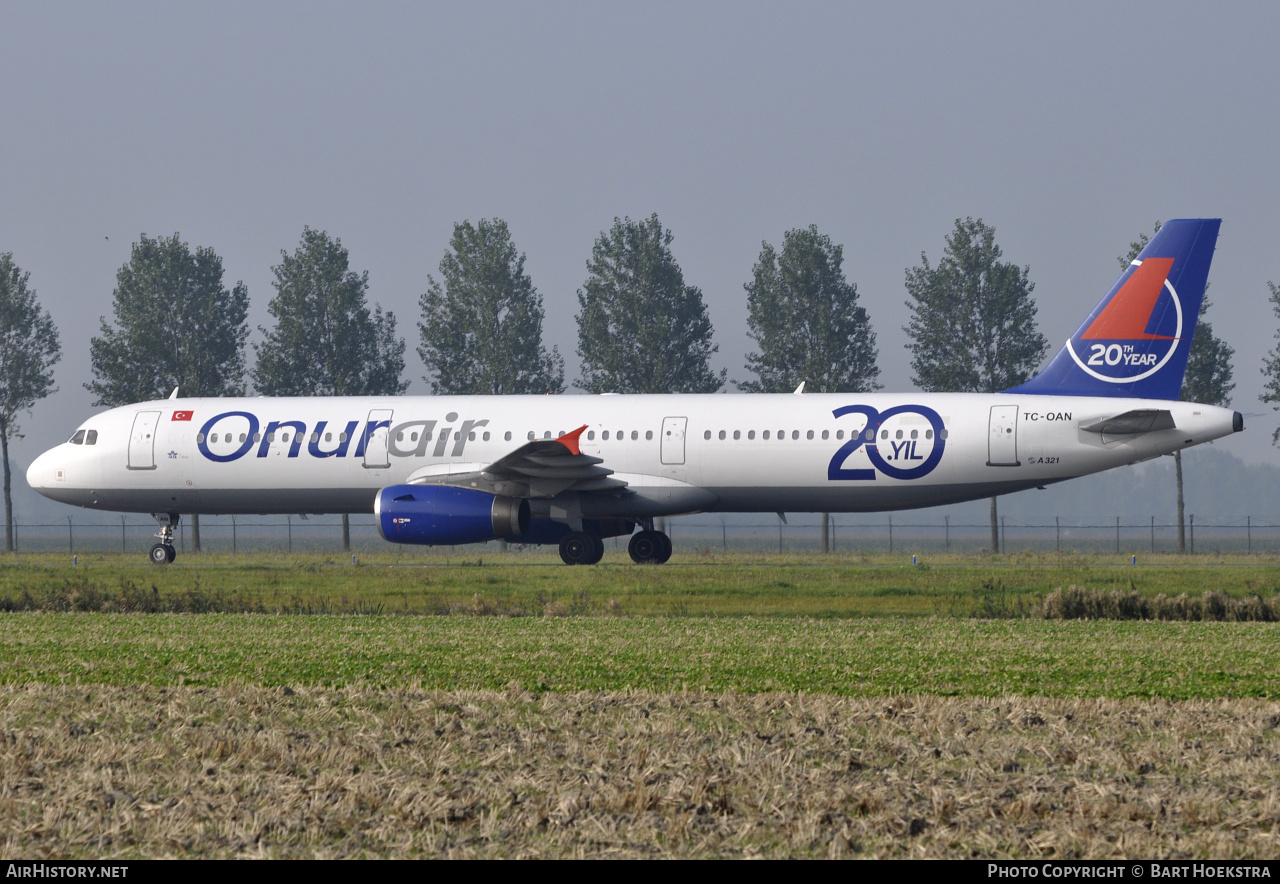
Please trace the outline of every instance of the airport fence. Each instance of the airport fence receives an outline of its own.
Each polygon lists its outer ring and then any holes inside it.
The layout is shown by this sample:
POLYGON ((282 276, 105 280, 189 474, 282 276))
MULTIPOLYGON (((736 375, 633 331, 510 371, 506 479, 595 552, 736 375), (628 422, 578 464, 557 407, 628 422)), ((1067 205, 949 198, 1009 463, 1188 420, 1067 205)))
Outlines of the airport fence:
MULTIPOLYGON (((370 515, 351 516, 349 545, 344 549, 340 519, 333 517, 287 517, 203 516, 200 520, 200 550, 225 554, 386 552, 394 548, 404 555, 418 549, 425 555, 438 555, 440 548, 394 547, 382 540, 370 515)), ((1077 553, 1134 555, 1178 552, 1177 524, 1151 518, 1146 521, 1110 521, 1082 524, 1055 518, 1035 522, 1000 520, 1001 553, 1077 553)), ((846 554, 923 553, 986 554, 992 550, 989 521, 922 520, 899 516, 830 516, 825 549, 846 554)), ((663 526, 680 552, 812 553, 824 550, 822 524, 813 513, 781 519, 717 518, 706 514, 666 519, 663 526)), ((15 522, 15 545, 18 552, 113 553, 144 553, 155 542, 156 522, 140 516, 121 516, 111 520, 68 517, 61 521, 15 522)), ((1280 523, 1247 516, 1231 521, 1198 521, 1191 515, 1184 529, 1187 553, 1280 554, 1280 523)), ((451 548, 461 554, 520 554, 525 546, 493 542, 451 548)), ((184 518, 173 539, 181 554, 193 552, 195 545, 190 517, 184 518)), ((627 537, 606 539, 606 548, 625 548, 627 537)))

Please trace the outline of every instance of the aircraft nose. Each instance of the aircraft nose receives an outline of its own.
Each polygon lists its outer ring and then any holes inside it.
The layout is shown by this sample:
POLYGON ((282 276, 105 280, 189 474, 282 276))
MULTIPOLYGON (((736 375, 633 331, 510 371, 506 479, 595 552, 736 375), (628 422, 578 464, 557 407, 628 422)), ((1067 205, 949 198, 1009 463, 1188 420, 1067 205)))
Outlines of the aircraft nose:
POLYGON ((28 484, 33 490, 42 491, 50 486, 53 479, 50 452, 46 451, 37 457, 29 466, 26 472, 26 479, 28 484))

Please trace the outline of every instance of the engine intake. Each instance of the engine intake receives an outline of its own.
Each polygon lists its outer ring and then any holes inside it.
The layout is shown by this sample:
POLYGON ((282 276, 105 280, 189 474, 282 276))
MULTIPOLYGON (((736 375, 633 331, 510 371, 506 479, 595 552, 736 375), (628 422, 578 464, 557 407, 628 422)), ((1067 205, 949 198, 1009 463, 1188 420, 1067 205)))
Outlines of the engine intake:
POLYGON ((448 545, 482 542, 498 538, 522 536, 529 528, 530 510, 527 500, 499 496, 477 490, 435 485, 395 485, 381 489, 375 499, 374 510, 379 532, 386 541, 397 543, 432 545, 448 545))

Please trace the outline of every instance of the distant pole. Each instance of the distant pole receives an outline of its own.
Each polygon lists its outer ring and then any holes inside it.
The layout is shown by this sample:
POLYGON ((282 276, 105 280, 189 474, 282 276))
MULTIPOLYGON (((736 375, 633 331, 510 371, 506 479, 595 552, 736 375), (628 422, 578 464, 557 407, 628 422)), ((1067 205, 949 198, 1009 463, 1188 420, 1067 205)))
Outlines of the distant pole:
POLYGON ((889 553, 893 554, 893 530, 892 515, 888 515, 889 544, 889 553))
POLYGON ((722 520, 722 550, 727 552, 727 530, 723 517, 722 520))
POLYGON ((1002 514, 1000 517, 1000 529, 1001 539, 1000 547, 997 551, 1007 555, 1007 538, 1005 522, 1005 518, 1002 514))
POLYGON ((122 554, 126 552, 126 535, 125 516, 122 515, 120 519, 121 523, 122 541, 122 554))
POLYGON ((949 515, 944 515, 944 529, 945 547, 948 551, 950 546, 949 539, 949 515))
POLYGON ((1190 552, 1193 556, 1195 552, 1194 541, 1194 514, 1191 514, 1189 518, 1190 534, 1190 552))
POLYGON ((1154 555, 1155 549, 1155 537, 1154 514, 1151 517, 1151 551, 1154 555))
POLYGON ((778 549, 780 555, 783 550, 783 524, 781 520, 779 520, 778 525, 778 549))
POLYGON ((821 527, 822 531, 821 550, 822 554, 828 554, 830 550, 830 545, 829 541, 830 533, 830 514, 824 511, 821 515, 821 527))
POLYGON ((69 533, 69 554, 74 552, 72 517, 67 517, 69 533))
POLYGON ((1060 520, 1060 516, 1055 516, 1056 546, 1056 550, 1060 555, 1061 549, 1061 543, 1060 520))
POLYGON ((292 538, 291 519, 291 515, 287 515, 287 522, 288 552, 291 553, 292 551, 292 538))
POLYGON ((1247 516, 1247 552, 1251 554, 1251 516, 1247 516))
POLYGON ((192 513, 190 520, 192 531, 192 553, 198 553, 202 551, 199 516, 197 513, 192 513))
POLYGON ((350 525, 348 513, 342 513, 342 543, 344 552, 350 551, 350 525))
POLYGON ((233 513, 231 517, 232 521, 233 548, 232 552, 234 557, 237 553, 237 534, 236 517, 233 513))
POLYGON ((1116 518, 1116 553, 1119 554, 1120 550, 1120 518, 1118 515, 1116 518))

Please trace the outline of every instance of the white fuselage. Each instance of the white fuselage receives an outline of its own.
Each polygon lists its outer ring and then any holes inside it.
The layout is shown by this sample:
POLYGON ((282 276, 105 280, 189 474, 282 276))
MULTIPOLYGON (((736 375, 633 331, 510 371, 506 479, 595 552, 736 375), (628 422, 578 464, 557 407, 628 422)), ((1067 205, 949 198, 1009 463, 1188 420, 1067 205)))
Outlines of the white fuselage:
MULTIPOLYGON (((582 495, 582 515, 640 517, 699 511, 876 511, 947 504, 1035 487, 1167 454, 1232 433, 1240 421, 1230 410, 1184 402, 1059 396, 906 393, 902 394, 504 396, 190 399, 161 400, 104 411, 81 424, 81 443, 66 442, 41 455, 27 471, 28 483, 47 498, 105 510, 163 513, 292 513, 371 512, 376 493, 386 486, 483 469, 534 438, 555 438, 585 425, 580 448, 628 484, 625 495, 582 495), (1121 413, 1143 409, 1170 411, 1176 428, 1114 437, 1081 428, 1121 413)), ((557 494, 551 484, 541 497, 550 502, 557 494)))

